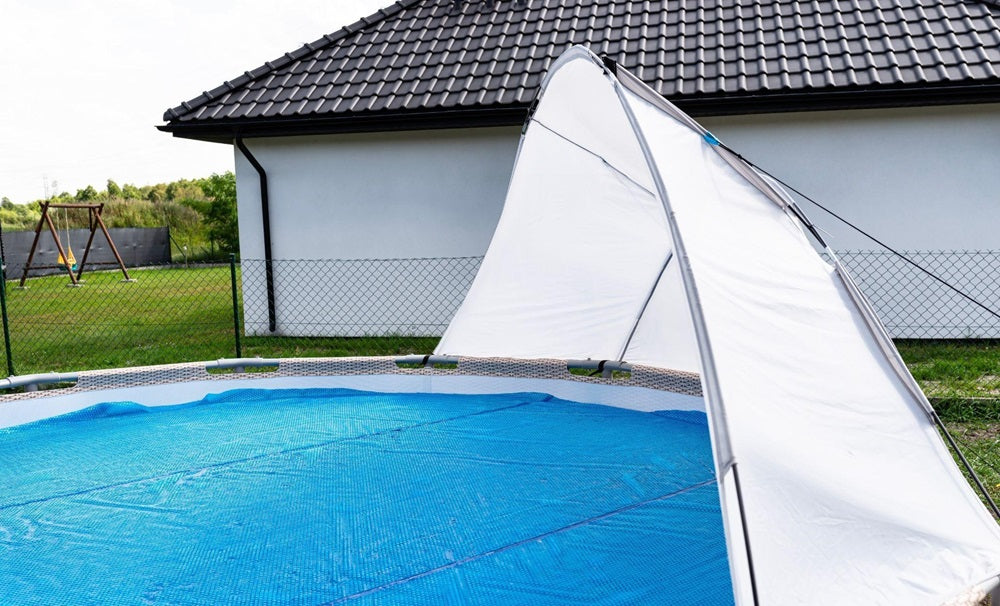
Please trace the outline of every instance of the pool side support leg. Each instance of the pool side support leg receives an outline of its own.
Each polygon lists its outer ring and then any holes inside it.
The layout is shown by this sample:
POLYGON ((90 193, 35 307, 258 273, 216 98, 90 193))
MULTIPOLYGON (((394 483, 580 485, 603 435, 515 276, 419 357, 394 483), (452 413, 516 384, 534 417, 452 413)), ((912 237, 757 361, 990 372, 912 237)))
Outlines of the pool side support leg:
POLYGON ((232 304, 236 358, 242 358, 242 352, 239 317, 238 300, 237 282, 235 253, 231 253, 230 258, 231 290, 232 288, 232 304))

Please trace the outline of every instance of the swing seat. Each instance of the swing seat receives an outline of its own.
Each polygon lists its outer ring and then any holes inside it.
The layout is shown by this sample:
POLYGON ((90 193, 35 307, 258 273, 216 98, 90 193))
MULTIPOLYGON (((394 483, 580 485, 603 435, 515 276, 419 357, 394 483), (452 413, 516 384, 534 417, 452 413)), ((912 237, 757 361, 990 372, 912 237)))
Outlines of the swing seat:
POLYGON ((68 264, 71 266, 71 271, 77 271, 78 268, 76 259, 71 248, 68 248, 67 253, 68 259, 64 258, 62 254, 58 254, 58 263, 64 266, 68 264))
POLYGON ((58 260, 57 262, 61 265, 66 265, 68 263, 72 265, 74 270, 76 269, 77 262, 73 253, 71 249, 68 252, 68 260, 64 258, 62 254, 58 254, 58 260))

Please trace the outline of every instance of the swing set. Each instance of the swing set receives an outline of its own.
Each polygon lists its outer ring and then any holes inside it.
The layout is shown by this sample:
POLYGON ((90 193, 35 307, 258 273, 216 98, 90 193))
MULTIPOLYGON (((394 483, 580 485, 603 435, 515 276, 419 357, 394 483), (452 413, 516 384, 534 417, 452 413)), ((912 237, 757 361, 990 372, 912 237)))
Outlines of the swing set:
POLYGON ((19 285, 23 289, 32 265, 43 227, 47 226, 54 240, 58 253, 57 265, 38 265, 34 269, 48 269, 65 268, 71 280, 71 286, 78 286, 93 243, 96 232, 99 228, 105 237, 117 263, 91 263, 91 265, 116 265, 121 269, 125 282, 133 282, 102 218, 104 204, 86 204, 41 202, 41 215, 19 285), (79 264, 77 264, 73 251, 69 233, 68 214, 70 210, 84 210, 88 211, 89 236, 79 264), (64 249, 58 230, 51 216, 50 209, 63 209, 67 248, 64 249))

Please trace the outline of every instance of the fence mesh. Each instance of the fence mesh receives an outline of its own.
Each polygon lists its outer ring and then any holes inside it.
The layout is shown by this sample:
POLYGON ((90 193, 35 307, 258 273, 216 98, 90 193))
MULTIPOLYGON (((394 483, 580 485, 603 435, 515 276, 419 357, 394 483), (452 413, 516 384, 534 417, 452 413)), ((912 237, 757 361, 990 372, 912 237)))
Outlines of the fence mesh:
MULTIPOLYGON (((836 254, 873 305, 891 335, 895 338, 948 339, 1000 338, 1000 319, 960 295, 892 253, 876 251, 844 251, 836 254)), ((958 288, 991 309, 1000 311, 1000 251, 919 251, 904 253, 906 257, 958 288)))
POLYGON ((224 265, 130 270, 135 282, 124 282, 119 271, 86 272, 80 287, 72 287, 66 274, 29 278, 22 290, 15 281, 8 281, 6 292, 13 368, 16 374, 165 363, 233 356, 234 346, 230 266, 224 265))
MULTIPOLYGON (((65 275, 29 278, 26 289, 17 289, 17 281, 6 281, 7 324, 11 342, 9 362, 15 374, 104 368, 202 360, 237 356, 286 357, 384 355, 431 352, 462 300, 479 268, 481 257, 448 258, 272 261, 274 327, 272 331, 265 261, 245 260, 242 264, 138 269, 129 269, 136 282, 126 283, 116 271, 85 273, 83 286, 73 288, 65 275)), ((1000 320, 888 253, 851 250, 838 254, 896 338, 1000 338, 1000 320)), ((996 252, 909 252, 910 257, 994 309, 1000 308, 1000 251, 996 252)))
POLYGON ((479 268, 482 257, 447 258, 327 260, 272 261, 275 320, 273 331, 269 322, 266 267, 264 260, 245 260, 242 264, 242 287, 244 306, 244 323, 246 334, 257 336, 327 336, 350 337, 383 336, 440 336, 459 306, 479 268))

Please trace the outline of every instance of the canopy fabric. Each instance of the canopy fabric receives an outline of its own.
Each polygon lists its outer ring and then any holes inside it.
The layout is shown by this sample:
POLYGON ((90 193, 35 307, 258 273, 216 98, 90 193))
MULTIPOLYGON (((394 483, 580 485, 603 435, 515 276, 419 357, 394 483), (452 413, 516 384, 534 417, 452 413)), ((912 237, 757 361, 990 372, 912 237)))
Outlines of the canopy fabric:
POLYGON ((587 50, 577 46, 558 60, 547 76, 540 99, 523 136, 503 214, 477 278, 436 352, 455 355, 614 359, 701 373, 712 432, 736 602, 742 604, 758 604, 939 604, 1000 573, 1000 530, 956 467, 930 417, 931 408, 896 353, 877 318, 838 263, 826 263, 806 234, 800 213, 786 195, 721 146, 695 122, 623 71, 610 69, 587 50))
MULTIPOLYGON (((551 80, 522 145, 499 224, 471 291, 443 337, 442 348, 468 355, 504 351, 511 357, 534 358, 543 357, 620 359, 652 285, 673 250, 668 225, 642 151, 630 127, 612 83, 588 62, 570 62, 561 69, 567 76, 551 80), (589 102, 575 104, 583 96, 589 102)), ((676 294, 661 303, 672 308, 680 336, 669 341, 674 347, 657 346, 649 355, 671 369, 698 371, 698 357, 676 268, 663 278, 675 286, 662 292, 676 294)), ((634 347, 648 350, 644 330, 634 347)))

